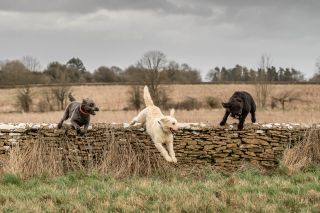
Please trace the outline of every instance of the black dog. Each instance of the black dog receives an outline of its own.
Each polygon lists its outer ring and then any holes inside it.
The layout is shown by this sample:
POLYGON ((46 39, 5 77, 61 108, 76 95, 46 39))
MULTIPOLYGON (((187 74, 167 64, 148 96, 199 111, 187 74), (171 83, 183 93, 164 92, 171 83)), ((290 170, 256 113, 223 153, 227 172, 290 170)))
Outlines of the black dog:
POLYGON ((67 107, 61 120, 58 124, 58 126, 59 130, 62 126, 63 122, 69 118, 70 118, 71 122, 71 123, 75 129, 76 129, 78 134, 84 135, 87 131, 90 121, 90 115, 96 115, 95 111, 99 111, 99 109, 92 100, 88 99, 83 99, 82 103, 78 102, 76 102, 76 100, 69 92, 69 99, 71 102, 67 107), (83 133, 80 128, 82 126, 84 126, 84 128, 83 133))
POLYGON ((225 114, 221 122, 220 123, 221 126, 226 124, 227 119, 230 113, 231 117, 239 119, 238 129, 240 130, 243 129, 243 126, 246 118, 249 112, 251 113, 251 119, 254 124, 256 121, 255 113, 256 109, 256 105, 252 97, 248 92, 242 91, 237 91, 230 98, 228 103, 222 103, 223 107, 226 109, 225 114))

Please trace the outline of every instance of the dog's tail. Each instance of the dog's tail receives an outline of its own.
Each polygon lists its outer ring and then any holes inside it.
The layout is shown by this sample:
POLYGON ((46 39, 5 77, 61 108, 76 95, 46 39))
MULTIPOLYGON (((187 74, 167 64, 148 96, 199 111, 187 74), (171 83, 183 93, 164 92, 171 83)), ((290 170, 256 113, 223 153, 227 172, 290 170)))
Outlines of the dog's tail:
POLYGON ((73 94, 69 93, 68 96, 70 102, 76 101, 76 99, 71 95, 73 94))
POLYGON ((146 107, 150 106, 154 106, 154 104, 150 95, 149 90, 147 86, 145 86, 144 89, 144 99, 146 107))

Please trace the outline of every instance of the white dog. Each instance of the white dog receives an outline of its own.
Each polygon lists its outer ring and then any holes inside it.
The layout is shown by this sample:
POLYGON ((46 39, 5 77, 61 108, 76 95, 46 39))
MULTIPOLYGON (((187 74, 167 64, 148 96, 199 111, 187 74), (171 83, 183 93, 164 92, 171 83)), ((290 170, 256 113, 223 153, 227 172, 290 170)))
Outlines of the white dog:
POLYGON ((132 121, 130 124, 132 125, 136 123, 146 124, 146 131, 151 137, 156 147, 167 162, 177 162, 173 148, 173 136, 172 132, 178 129, 178 124, 177 120, 173 117, 174 113, 173 108, 170 112, 170 116, 164 116, 158 107, 154 105, 152 100, 147 86, 144 87, 144 100, 147 107, 141 111, 132 121), (169 152, 161 145, 166 143, 168 151, 169 152))

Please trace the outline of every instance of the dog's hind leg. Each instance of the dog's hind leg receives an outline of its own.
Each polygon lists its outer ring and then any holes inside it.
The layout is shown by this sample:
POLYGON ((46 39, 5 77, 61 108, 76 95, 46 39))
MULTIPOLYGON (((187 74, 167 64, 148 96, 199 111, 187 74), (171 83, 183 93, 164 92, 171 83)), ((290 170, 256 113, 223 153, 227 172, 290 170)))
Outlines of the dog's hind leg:
POLYGON ((143 110, 135 117, 133 119, 130 123, 130 125, 134 125, 136 123, 141 123, 143 125, 146 121, 147 108, 146 108, 143 110))
POLYGON ((155 142, 155 144, 154 142, 155 146, 163 157, 164 157, 166 161, 171 162, 173 161, 172 158, 171 158, 166 150, 162 145, 162 144, 155 142))
POLYGON ((173 147, 173 142, 172 141, 167 143, 167 148, 169 152, 169 154, 172 159, 172 161, 176 163, 177 161, 176 156, 175 158, 175 153, 173 147))
POLYGON ((62 118, 58 124, 58 129, 62 128, 63 122, 69 118, 69 106, 65 111, 62 118))

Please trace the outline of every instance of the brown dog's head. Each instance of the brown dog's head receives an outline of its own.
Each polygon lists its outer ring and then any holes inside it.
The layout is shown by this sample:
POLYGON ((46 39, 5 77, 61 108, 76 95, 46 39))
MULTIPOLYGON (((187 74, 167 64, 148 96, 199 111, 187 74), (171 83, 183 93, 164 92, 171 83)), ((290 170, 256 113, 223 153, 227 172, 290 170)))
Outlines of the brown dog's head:
POLYGON ((172 133, 178 130, 178 124, 177 120, 173 117, 174 115, 174 109, 171 109, 170 114, 170 116, 165 116, 159 120, 159 122, 163 130, 163 131, 168 133, 170 132, 172 133))
POLYGON ((81 108, 84 112, 92 115, 96 115, 96 113, 94 112, 99 111, 99 110, 98 106, 97 108, 93 100, 86 98, 85 100, 84 98, 81 104, 81 108))
POLYGON ((239 119, 242 113, 243 106, 243 102, 242 99, 238 98, 234 98, 232 99, 228 102, 226 103, 222 103, 222 106, 227 109, 226 110, 230 112, 231 116, 231 117, 239 119))

